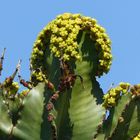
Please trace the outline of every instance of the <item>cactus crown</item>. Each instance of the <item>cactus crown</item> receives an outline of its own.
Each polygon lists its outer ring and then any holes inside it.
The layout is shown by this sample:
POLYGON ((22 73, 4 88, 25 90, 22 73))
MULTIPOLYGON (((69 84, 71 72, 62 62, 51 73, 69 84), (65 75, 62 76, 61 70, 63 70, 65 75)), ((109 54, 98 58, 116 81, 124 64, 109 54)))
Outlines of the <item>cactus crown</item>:
POLYGON ((112 59, 111 50, 111 42, 108 36, 105 32, 104 28, 97 24, 96 20, 89 17, 86 17, 79 14, 64 13, 64 14, 57 16, 57 18, 48 24, 40 33, 35 43, 34 42, 34 46, 31 58, 31 63, 34 70, 39 69, 37 68, 45 69, 43 65, 44 63, 44 58, 46 54, 46 51, 51 51, 54 56, 54 57, 64 60, 62 61, 78 60, 82 60, 82 57, 80 53, 80 45, 77 41, 77 37, 80 31, 82 31, 88 33, 90 38, 94 42, 96 50, 98 54, 98 71, 96 75, 100 77, 103 73, 107 73, 109 71, 112 59))

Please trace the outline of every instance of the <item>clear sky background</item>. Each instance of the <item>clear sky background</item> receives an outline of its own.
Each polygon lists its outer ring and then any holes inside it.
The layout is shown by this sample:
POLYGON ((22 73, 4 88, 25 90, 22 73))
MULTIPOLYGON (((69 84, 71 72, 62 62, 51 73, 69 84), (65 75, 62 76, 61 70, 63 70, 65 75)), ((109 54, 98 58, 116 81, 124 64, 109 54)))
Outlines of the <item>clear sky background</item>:
POLYGON ((32 49, 33 44, 38 34, 43 28, 45 26, 59 14, 66 12, 79 13, 97 19, 99 24, 106 28, 107 32, 110 37, 112 41, 112 45, 113 63, 110 72, 106 75, 103 76, 98 80, 105 93, 112 83, 117 84, 122 81, 127 82, 134 84, 140 83, 140 43, 139 45, 140 37, 140 0, 21 0, 23 1, 15 0, 0 0, 0 55, 4 47, 7 48, 5 57, 3 74, 0 80, 1 81, 7 76, 9 76, 15 69, 15 67, 19 59, 22 59, 22 63, 21 72, 22 76, 27 80, 29 79, 29 60, 32 49))

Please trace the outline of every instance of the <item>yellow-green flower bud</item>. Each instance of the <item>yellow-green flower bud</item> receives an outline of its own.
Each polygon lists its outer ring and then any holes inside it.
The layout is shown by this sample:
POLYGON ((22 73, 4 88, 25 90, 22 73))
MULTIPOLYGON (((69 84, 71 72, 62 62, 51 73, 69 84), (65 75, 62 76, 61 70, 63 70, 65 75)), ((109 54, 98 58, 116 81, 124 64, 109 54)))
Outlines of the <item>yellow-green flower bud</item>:
POLYGON ((68 61, 70 59, 69 56, 70 55, 64 54, 63 57, 64 60, 68 61))
POLYGON ((110 97, 108 100, 108 104, 112 106, 114 106, 116 104, 115 99, 114 97, 110 97))
POLYGON ((110 96, 115 97, 116 97, 117 93, 114 91, 116 90, 110 92, 110 96))
POLYGON ((103 98, 103 99, 107 100, 110 96, 108 93, 104 95, 103 98))

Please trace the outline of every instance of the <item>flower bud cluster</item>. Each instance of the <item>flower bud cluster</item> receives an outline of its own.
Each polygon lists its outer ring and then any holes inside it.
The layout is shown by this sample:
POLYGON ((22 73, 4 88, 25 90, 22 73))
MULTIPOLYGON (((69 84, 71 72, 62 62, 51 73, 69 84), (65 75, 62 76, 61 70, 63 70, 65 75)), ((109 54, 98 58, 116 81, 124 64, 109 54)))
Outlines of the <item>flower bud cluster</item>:
POLYGON ((37 83, 45 81, 46 77, 42 72, 43 71, 35 70, 37 71, 33 71, 31 75, 31 80, 34 85, 38 84, 37 83))
POLYGON ((33 50, 31 56, 31 60, 30 58, 31 62, 31 65, 34 70, 37 69, 43 65, 44 55, 46 47, 45 45, 44 47, 43 40, 39 39, 34 43, 34 45, 33 50))
POLYGON ((107 109, 115 106, 116 105, 118 100, 121 96, 121 95, 126 94, 127 94, 130 87, 130 84, 128 83, 121 82, 117 87, 113 88, 110 89, 107 93, 108 94, 105 94, 103 98, 104 100, 103 106, 107 109))
POLYGON ((86 17, 79 14, 64 13, 64 14, 57 16, 57 18, 48 24, 39 35, 34 45, 32 54, 31 59, 31 64, 34 70, 41 67, 44 67, 44 57, 45 59, 47 53, 51 52, 55 57, 63 59, 63 61, 69 61, 72 59, 79 60, 83 59, 80 53, 80 47, 77 41, 77 37, 80 31, 83 31, 88 33, 90 38, 92 39, 95 44, 95 47, 97 51, 98 57, 98 68, 96 76, 101 76, 104 72, 106 73, 109 71, 112 59, 111 50, 111 42, 109 38, 106 33, 104 28, 97 24, 96 20, 89 17, 86 17))
POLYGON ((15 95, 19 89, 19 87, 18 82, 13 82, 7 86, 8 85, 4 84, 4 88, 8 96, 15 95))
POLYGON ((95 38, 95 47, 98 53, 98 57, 99 61, 98 68, 97 76, 99 76, 103 74, 105 72, 106 74, 109 70, 112 63, 111 45, 111 42, 109 38, 105 32, 105 29, 102 27, 96 24, 96 26, 95 24, 92 28, 91 26, 91 37, 94 41, 95 38))
POLYGON ((74 59, 79 60, 81 57, 79 53, 78 45, 77 40, 77 36, 79 32, 82 28, 81 29, 82 21, 82 16, 81 18, 80 14, 74 14, 74 15, 69 13, 65 13, 65 14, 57 16, 57 18, 51 22, 48 27, 52 34, 51 33, 50 44, 50 49, 52 53, 53 53, 55 57, 61 58, 65 61, 69 61, 72 58, 76 58, 74 59))

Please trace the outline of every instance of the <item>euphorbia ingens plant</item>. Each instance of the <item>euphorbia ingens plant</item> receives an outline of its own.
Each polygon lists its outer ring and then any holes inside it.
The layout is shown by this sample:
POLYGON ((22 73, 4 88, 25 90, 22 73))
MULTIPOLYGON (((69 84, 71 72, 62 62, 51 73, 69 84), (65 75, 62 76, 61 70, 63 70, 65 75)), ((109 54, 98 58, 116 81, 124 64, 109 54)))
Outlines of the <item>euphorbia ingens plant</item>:
MULTIPOLYGON (((95 19, 78 14, 64 13, 48 24, 39 34, 34 44, 30 60, 30 66, 31 74, 29 82, 22 79, 19 73, 20 63, 18 64, 14 73, 3 82, 0 85, 0 140, 90 140, 94 139, 101 140, 127 140, 132 139, 137 140, 139 139, 140 125, 140 84, 132 86, 128 83, 121 82, 119 85, 108 90, 107 94, 104 94, 98 82, 97 83, 96 76, 101 77, 104 73, 108 73, 112 62, 111 46, 111 42, 103 27, 100 26, 95 19), (20 92, 18 90, 20 85, 13 80, 18 73, 18 75, 20 84, 27 88, 20 92)), ((3 68, 4 53, 3 52, 0 62, 0 75, 3 68)))

